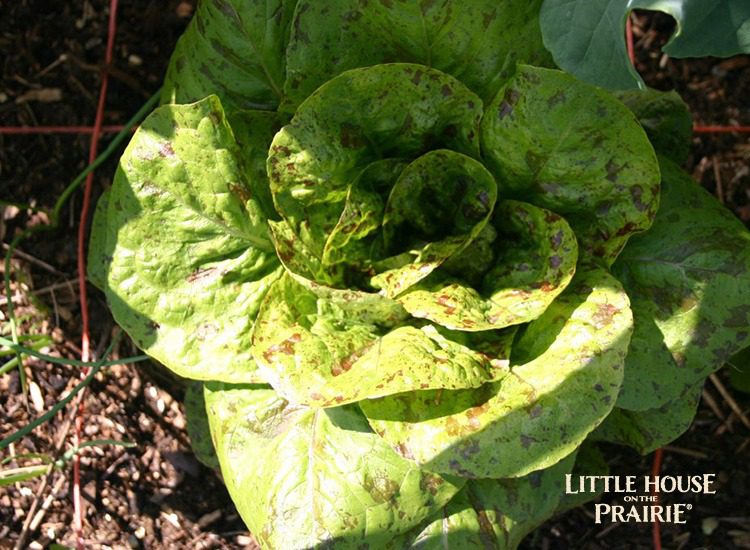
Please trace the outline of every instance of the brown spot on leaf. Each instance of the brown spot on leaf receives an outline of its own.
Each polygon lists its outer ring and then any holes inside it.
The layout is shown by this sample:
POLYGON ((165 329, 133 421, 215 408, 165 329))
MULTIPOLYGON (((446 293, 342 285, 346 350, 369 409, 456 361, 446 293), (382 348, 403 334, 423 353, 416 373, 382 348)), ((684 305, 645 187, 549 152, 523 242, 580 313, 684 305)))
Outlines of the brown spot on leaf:
POLYGON ((334 377, 350 370, 355 362, 365 354, 376 343, 374 341, 353 352, 339 363, 332 367, 332 373, 334 377))
POLYGON ((471 471, 464 469, 458 461, 454 459, 449 462, 449 468, 458 474, 459 476, 469 478, 474 478, 476 477, 471 471))
POLYGON ((198 268, 185 278, 187 283, 193 283, 199 280, 208 278, 209 277, 216 272, 216 268, 208 268, 204 269, 202 268, 198 268))
POLYGON ((610 159, 607 164, 605 168, 607 173, 606 179, 614 183, 617 179, 619 172, 621 172, 625 165, 617 165, 612 158, 610 159))
POLYGON ((461 442, 459 452, 462 457, 466 460, 471 460, 471 457, 479 453, 480 451, 480 446, 478 441, 474 440, 466 440, 461 442))
POLYGON ((455 311, 455 305, 453 305, 449 296, 444 294, 437 297, 437 303, 444 308, 447 315, 452 315, 455 311))
POLYGON ((638 211, 643 212, 649 209, 649 205, 642 201, 643 193, 643 188, 639 185, 634 185, 630 187, 630 192, 633 202, 635 206, 638 211))
POLYGON ((341 125, 340 136, 340 141, 343 147, 350 149, 355 149, 363 147, 364 143, 364 139, 362 133, 362 129, 358 126, 347 123, 341 125))
POLYGON ((176 155, 170 142, 164 142, 160 144, 159 152, 160 156, 165 157, 172 157, 176 155))
POLYGON ((458 133, 458 131, 455 125, 451 124, 445 126, 443 130, 443 134, 448 137, 451 138, 455 138, 458 133))
MULTIPOLYGON (((412 460, 415 458, 413 454, 405 443, 399 443, 395 448, 399 454, 405 458, 412 460)), ((383 437, 384 433, 379 433, 380 436, 383 437)))
POLYGON ((505 91, 503 100, 501 103, 498 113, 498 115, 501 120, 505 118, 511 114, 515 105, 520 97, 520 93, 516 90, 510 88, 505 91))
POLYGON ((275 344, 269 347, 263 354, 264 359, 268 362, 271 363, 275 355, 279 353, 287 355, 294 355, 294 344, 301 341, 301 334, 297 333, 294 333, 279 344, 275 344))
POLYGON ((617 231, 617 236, 624 236, 634 232, 635 231, 637 227, 635 223, 633 222, 627 222, 624 226, 617 231))
POLYGON ((420 489, 423 491, 428 491, 431 495, 435 496, 438 492, 440 486, 444 484, 444 480, 440 477, 431 473, 425 472, 420 481, 420 489))
POLYGON ((547 103, 549 107, 554 107, 554 106, 564 102, 566 98, 564 91, 560 90, 555 93, 555 94, 548 98, 547 103))
POLYGON ((230 183, 229 186, 231 193, 238 197, 243 203, 248 201, 251 199, 251 195, 245 186, 237 183, 230 183))
POLYGON ((621 311, 616 307, 611 304, 607 303, 605 304, 599 304, 596 312, 593 317, 594 322, 597 327, 602 327, 611 324, 615 315, 621 311))

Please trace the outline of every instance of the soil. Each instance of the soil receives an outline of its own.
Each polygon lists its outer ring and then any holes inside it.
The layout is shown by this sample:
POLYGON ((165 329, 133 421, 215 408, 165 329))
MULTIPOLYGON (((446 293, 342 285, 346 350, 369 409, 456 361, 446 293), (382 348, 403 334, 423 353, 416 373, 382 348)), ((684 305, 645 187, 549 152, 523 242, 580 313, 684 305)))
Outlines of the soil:
MULTIPOLYGON (((81 477, 85 543, 88 548, 248 548, 254 544, 216 473, 197 462, 190 449, 182 404, 185 384, 155 365, 148 363, 101 370, 83 397, 83 438, 136 442, 136 448, 108 445, 92 447, 81 455, 81 477)), ((107 29, 108 1, 71 2, 20 0, 4 6, 0 27, 0 126, 91 125, 94 119, 107 29)), ((662 525, 661 534, 664 548, 750 548, 750 522, 746 504, 750 491, 750 433, 711 382, 691 429, 665 450, 662 475, 717 474, 717 494, 692 497, 665 496, 663 501, 692 503, 686 525, 662 525)), ((23 334, 41 335, 44 353, 74 359, 80 356, 80 317, 76 277, 76 235, 81 199, 76 193, 56 230, 25 241, 12 261, 14 301, 23 334)), ((659 52, 673 24, 668 17, 638 15, 634 24, 638 69, 652 87, 677 90, 691 107, 697 124, 750 125, 750 55, 730 59, 672 60, 659 52)), ((194 9, 194 1, 130 0, 121 4, 104 124, 123 124, 158 88, 172 48, 194 9)), ((50 210, 65 187, 87 164, 89 135, 0 136, 0 199, 23 207, 0 205, 0 235, 6 241, 23 228, 48 221, 32 207, 50 210)), ((0 549, 16 545, 35 499, 43 510, 22 547, 43 548, 55 543, 74 547, 71 470, 68 464, 52 472, 44 486, 41 477, 0 489, 0 549)), ((750 134, 696 134, 687 169, 745 223, 750 223, 750 134)), ((652 549, 651 524, 594 524, 591 503, 549 521, 523 543, 523 548, 652 549)), ((17 370, 0 377, 0 437, 7 436, 56 403, 79 380, 72 368, 30 359, 26 369, 32 387, 28 406, 21 397, 17 370)), ((57 458, 56 442, 70 440, 71 406, 13 445, 14 454, 38 453, 57 458)), ((116 330, 100 293, 89 287, 93 342, 107 344, 116 330)), ((623 448, 609 447, 612 474, 643 475, 650 471, 652 457, 642 457, 623 448)), ((95 196, 110 184, 117 154, 96 172, 95 196)), ((116 358, 139 353, 125 337, 113 352, 116 358)), ((750 408, 750 397, 728 388, 744 412, 750 408)), ((0 308, 0 333, 7 333, 5 302, 0 308)), ((102 151, 112 135, 102 138, 102 151)))

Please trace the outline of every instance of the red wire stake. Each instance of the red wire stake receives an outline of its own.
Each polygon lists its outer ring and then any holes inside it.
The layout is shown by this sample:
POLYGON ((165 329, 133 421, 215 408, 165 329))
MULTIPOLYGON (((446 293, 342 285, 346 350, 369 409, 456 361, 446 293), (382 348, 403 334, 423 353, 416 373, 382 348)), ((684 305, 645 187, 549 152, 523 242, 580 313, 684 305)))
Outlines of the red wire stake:
POLYGON ((634 49, 634 45, 631 14, 628 14, 626 21, 626 40, 627 50, 628 56, 632 65, 635 66, 636 61, 634 49))
MULTIPOLYGON (((84 194, 79 226, 78 237, 77 258, 79 293, 82 320, 81 353, 81 361, 90 361, 90 341, 88 307, 86 287, 86 268, 85 245, 88 216, 90 206, 93 181, 93 172, 89 172, 85 181, 84 194)), ((101 84, 96 113, 89 150, 89 164, 93 163, 97 156, 99 138, 102 130, 108 83, 108 74, 105 70, 101 72, 101 84)), ((73 485, 74 527, 76 535, 76 547, 80 550, 84 549, 83 536, 83 519, 80 490, 80 460, 77 452, 73 459, 73 485)), ((115 35, 116 31, 116 15, 118 0, 110 0, 110 7, 107 42, 105 54, 105 66, 110 66, 112 62, 115 35)), ((84 402, 82 399, 76 415, 74 438, 74 447, 78 447, 80 443, 84 412, 85 414, 84 402)), ((85 377, 90 369, 86 368, 81 371, 81 376, 85 377)))
POLYGON ((750 133, 750 126, 727 126, 707 125, 709 126, 694 125, 693 130, 694 133, 750 133))
MULTIPOLYGON (((11 135, 27 135, 50 134, 93 134, 96 127, 80 126, 25 126, 21 127, 5 126, 0 126, 0 134, 11 135)), ((118 133, 125 127, 121 125, 110 125, 100 127, 101 133, 118 133)))

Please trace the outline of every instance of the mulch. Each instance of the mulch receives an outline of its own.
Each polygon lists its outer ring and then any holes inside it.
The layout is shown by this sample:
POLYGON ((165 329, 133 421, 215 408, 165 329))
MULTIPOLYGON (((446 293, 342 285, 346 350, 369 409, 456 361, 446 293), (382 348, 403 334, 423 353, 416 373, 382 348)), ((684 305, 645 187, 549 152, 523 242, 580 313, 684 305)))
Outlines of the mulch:
MULTIPOLYGON (((135 442, 136 448, 107 445, 90 448, 81 457, 85 544, 91 548, 248 548, 253 543, 216 473, 197 462, 190 449, 183 406, 184 383, 153 363, 106 368, 98 374, 84 396, 84 438, 135 442)), ((49 3, 42 0, 20 0, 5 7, 0 23, 0 83, 0 125, 92 125, 96 106, 101 60, 104 56, 108 11, 106 0, 49 3)), ((693 503, 686 525, 662 525, 664 548, 750 548, 750 524, 746 504, 750 491, 750 437, 714 387, 706 385, 715 407, 703 402, 691 429, 664 452, 663 475, 717 474, 717 494, 688 497, 666 496, 665 501, 693 503)), ((29 255, 14 257, 14 301, 24 334, 47 335, 44 352, 74 359, 80 355, 80 315, 76 285, 75 248, 80 195, 74 196, 57 230, 22 243, 21 250, 29 255)), ((750 55, 730 59, 672 60, 659 52, 673 25, 668 17, 638 15, 634 26, 639 69, 651 87, 677 90, 689 104, 699 124, 750 125, 750 55)), ((158 88, 172 48, 194 9, 195 0, 133 0, 121 3, 105 124, 123 124, 158 88)), ((0 198, 50 210, 67 183, 86 166, 88 135, 0 136, 0 198)), ((45 490, 40 492, 41 478, 0 489, 0 549, 13 547, 28 520, 35 520, 25 547, 44 548, 53 543, 74 546, 70 466, 51 473, 45 490), (28 512, 36 499, 44 512, 37 522, 28 512)), ((687 169, 745 223, 750 225, 750 139, 747 134, 695 135, 687 169)), ((591 504, 551 520, 523 543, 523 548, 652 549, 650 524, 594 524, 591 504)), ((35 389, 28 407, 21 397, 17 371, 0 377, 0 437, 7 436, 55 404, 78 379, 70 368, 31 359, 26 368, 35 389)), ((58 441, 70 440, 70 407, 14 445, 14 454, 39 453, 55 456, 58 441)), ((622 448, 607 447, 612 474, 646 475, 652 460, 622 448)), ((91 287, 92 341, 107 345, 116 330, 101 295, 91 287)), ((0 208, 0 235, 8 238, 27 226, 48 221, 32 209, 0 208)), ((98 169, 95 185, 96 195, 110 184, 117 156, 98 169)), ((113 352, 117 358, 139 353, 126 338, 113 352)), ((743 410, 750 408, 749 396, 733 392, 743 410)), ((5 318, 0 316, 0 332, 6 332, 5 318)), ((102 138, 102 150, 111 137, 102 138)), ((615 503, 618 495, 604 497, 615 503)))

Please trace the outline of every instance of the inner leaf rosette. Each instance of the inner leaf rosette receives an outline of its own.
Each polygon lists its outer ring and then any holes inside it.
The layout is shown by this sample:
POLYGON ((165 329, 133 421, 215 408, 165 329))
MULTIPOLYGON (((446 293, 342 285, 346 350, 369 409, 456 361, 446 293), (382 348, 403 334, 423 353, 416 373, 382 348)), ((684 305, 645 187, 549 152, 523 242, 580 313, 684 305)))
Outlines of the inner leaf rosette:
MULTIPOLYGON (((575 179, 580 162, 556 173, 561 179, 555 186, 567 189, 563 200, 527 192, 516 174, 506 174, 502 163, 528 143, 507 141, 516 117, 503 101, 494 100, 485 114, 482 100, 456 79, 437 70, 415 64, 387 64, 348 71, 324 84, 301 104, 291 121, 272 138, 267 165, 270 189, 280 221, 270 223, 271 237, 287 274, 268 291, 254 327, 253 353, 263 377, 290 403, 327 407, 413 391, 479 389, 483 391, 510 374, 510 354, 516 329, 540 317, 567 288, 577 269, 580 239, 593 254, 588 225, 579 231, 546 203, 572 212, 585 195, 575 179), (484 142, 498 145, 483 155, 484 142)), ((573 81, 562 81, 556 72, 523 67, 498 95, 535 104, 553 94, 552 109, 595 89, 573 81)), ((650 213, 622 202, 632 178, 621 183, 593 166, 586 173, 610 199, 610 209, 601 213, 601 225, 618 228, 618 242, 650 222, 650 213), (623 211, 642 217, 637 226, 619 215, 623 211)), ((561 142, 592 140, 611 161, 626 165, 633 154, 616 150, 608 140, 607 119, 619 117, 624 106, 603 96, 597 112, 577 113, 561 142)), ((543 158, 565 166, 560 142, 532 143, 533 163, 543 158)), ((629 114, 625 125, 649 160, 654 155, 642 131, 629 114)), ((524 123, 541 125, 543 116, 527 112, 524 123)), ((634 185, 654 187, 647 171, 634 185)))

